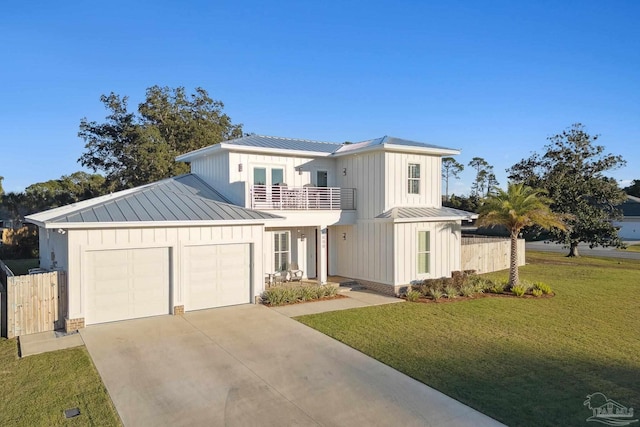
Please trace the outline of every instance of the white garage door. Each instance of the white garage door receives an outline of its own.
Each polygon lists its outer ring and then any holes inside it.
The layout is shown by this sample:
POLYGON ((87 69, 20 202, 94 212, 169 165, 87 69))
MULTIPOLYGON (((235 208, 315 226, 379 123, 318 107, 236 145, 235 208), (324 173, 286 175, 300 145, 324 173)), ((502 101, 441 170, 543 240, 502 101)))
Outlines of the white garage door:
POLYGON ((87 253, 88 276, 85 320, 86 324, 91 324, 144 317, 165 314, 169 314, 169 248, 145 248, 143 249, 133 249, 94 251, 87 253))
POLYGON ((185 279, 186 299, 185 310, 193 310, 249 303, 251 298, 250 293, 251 253, 249 244, 226 244, 222 245, 190 246, 185 248, 185 279))

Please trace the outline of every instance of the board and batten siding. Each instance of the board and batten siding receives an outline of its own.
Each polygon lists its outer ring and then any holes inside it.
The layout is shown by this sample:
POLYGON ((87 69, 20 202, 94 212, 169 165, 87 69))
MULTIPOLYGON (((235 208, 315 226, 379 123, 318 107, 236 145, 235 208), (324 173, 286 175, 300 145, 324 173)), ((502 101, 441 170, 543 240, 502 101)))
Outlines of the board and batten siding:
POLYGON ((258 167, 266 168, 268 176, 271 168, 282 168, 284 173, 284 182, 290 187, 302 187, 306 185, 316 186, 316 172, 320 170, 327 171, 328 186, 337 186, 335 159, 321 158, 260 154, 237 151, 224 151, 210 156, 197 159, 191 162, 191 172, 198 175, 233 203, 245 207, 250 207, 250 188, 253 184, 253 168, 258 167))
POLYGON ((108 229, 67 229, 69 256, 68 266, 69 318, 83 318, 86 307, 84 282, 87 278, 87 272, 81 267, 87 265, 88 259, 87 253, 91 251, 161 247, 169 249, 171 294, 171 305, 184 305, 184 273, 182 269, 184 248, 187 246, 213 244, 250 243, 253 249, 252 272, 252 299, 263 291, 264 286, 262 257, 257 253, 263 246, 264 225, 226 225, 222 226, 160 227, 108 229))
POLYGON ((385 163, 384 176, 389 177, 385 181, 384 192, 385 196, 384 207, 385 211, 394 207, 426 206, 431 207, 441 207, 441 157, 437 155, 425 155, 391 152, 385 152, 385 163), (417 195, 408 193, 408 164, 420 164, 420 189, 417 195))
POLYGON ((369 222, 361 222, 352 226, 335 226, 329 227, 329 247, 334 250, 335 255, 329 259, 329 266, 330 274, 356 279, 361 279, 390 285, 394 285, 394 268, 393 264, 394 254, 393 224, 389 222, 373 221, 369 222))
POLYGON ((244 199, 244 185, 233 184, 229 179, 230 172, 229 153, 225 151, 221 151, 208 156, 195 159, 190 163, 191 172, 197 175, 232 202, 236 204, 241 205, 244 199))
POLYGON ((460 270, 461 260, 461 232, 460 225, 454 222, 424 222, 420 223, 400 223, 394 224, 394 236, 396 252, 395 284, 408 284, 413 280, 431 278, 450 277, 452 271, 460 270), (428 274, 418 274, 417 269, 418 231, 430 231, 430 266, 428 274))
POLYGON ((358 219, 368 219, 373 218, 383 212, 386 182, 385 177, 384 152, 380 151, 368 153, 339 157, 337 162, 338 176, 338 185, 343 188, 356 188, 356 206, 358 219))

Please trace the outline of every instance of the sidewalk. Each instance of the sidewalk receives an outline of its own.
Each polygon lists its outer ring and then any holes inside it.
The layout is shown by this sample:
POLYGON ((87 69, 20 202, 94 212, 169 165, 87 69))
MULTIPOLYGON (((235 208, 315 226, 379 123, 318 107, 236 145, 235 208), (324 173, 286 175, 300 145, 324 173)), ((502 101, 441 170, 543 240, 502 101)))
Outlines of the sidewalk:
POLYGON ((25 357, 37 354, 85 345, 79 333, 67 334, 51 331, 39 333, 21 336, 18 338, 20 346, 20 353, 21 357, 25 357))

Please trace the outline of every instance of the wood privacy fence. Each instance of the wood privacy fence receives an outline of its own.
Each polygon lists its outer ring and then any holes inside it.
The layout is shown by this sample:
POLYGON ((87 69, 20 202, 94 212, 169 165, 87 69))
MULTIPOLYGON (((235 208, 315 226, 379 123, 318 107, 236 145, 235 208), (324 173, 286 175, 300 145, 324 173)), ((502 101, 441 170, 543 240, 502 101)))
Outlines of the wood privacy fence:
MULTIPOLYGON (((485 273, 507 269, 509 268, 510 260, 510 239, 497 237, 484 237, 476 236, 470 237, 462 236, 461 259, 461 270, 476 270, 477 273, 485 273)), ((518 265, 525 265, 525 239, 518 239, 518 265)))
POLYGON ((2 304, 0 305, 2 322, 2 334, 7 338, 64 328, 65 315, 67 310, 67 279, 65 271, 57 271, 17 276, 13 276, 0 260, 0 270, 4 270, 0 275, 2 282, 2 304))

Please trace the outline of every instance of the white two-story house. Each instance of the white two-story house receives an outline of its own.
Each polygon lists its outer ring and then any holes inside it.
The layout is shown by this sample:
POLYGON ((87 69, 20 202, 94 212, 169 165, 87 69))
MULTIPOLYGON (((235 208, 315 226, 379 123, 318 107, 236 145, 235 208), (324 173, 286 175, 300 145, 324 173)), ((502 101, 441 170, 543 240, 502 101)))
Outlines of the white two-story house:
POLYGON ((253 302, 276 272, 296 267, 305 278, 325 283, 328 276, 340 276, 392 295, 413 280, 449 276, 461 266, 461 222, 476 217, 471 213, 441 206, 441 157, 460 153, 456 150, 387 136, 354 144, 339 144, 296 139, 252 135, 185 153, 176 159, 190 164, 192 173, 29 216, 26 220, 40 226, 41 267, 68 271, 68 330, 88 324, 253 302))

